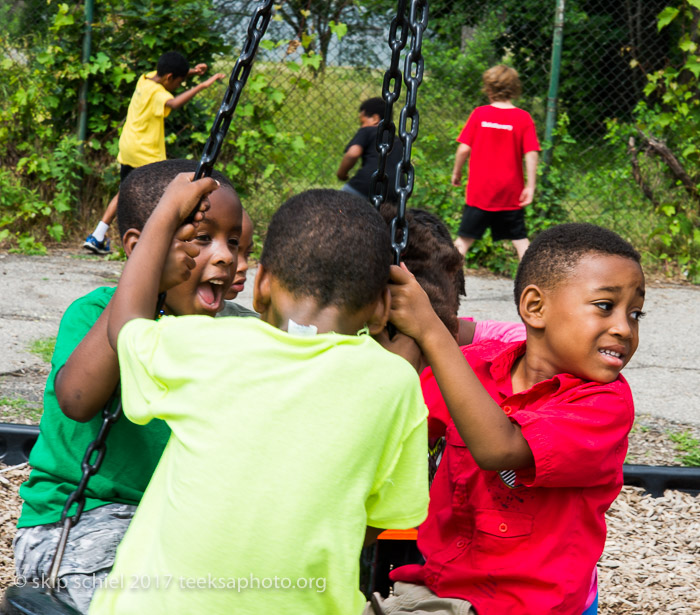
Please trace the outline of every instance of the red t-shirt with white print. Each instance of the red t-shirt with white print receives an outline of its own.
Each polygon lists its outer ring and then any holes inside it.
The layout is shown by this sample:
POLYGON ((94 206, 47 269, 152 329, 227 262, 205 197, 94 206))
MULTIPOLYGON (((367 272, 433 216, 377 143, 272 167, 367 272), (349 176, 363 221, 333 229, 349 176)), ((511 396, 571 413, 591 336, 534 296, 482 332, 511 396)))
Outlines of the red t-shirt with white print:
POLYGON ((466 204, 488 211, 516 210, 520 208, 519 198, 524 186, 523 157, 527 152, 540 150, 534 123, 529 113, 516 107, 503 109, 489 105, 477 107, 471 114, 456 141, 471 146, 468 180, 465 193, 466 204))

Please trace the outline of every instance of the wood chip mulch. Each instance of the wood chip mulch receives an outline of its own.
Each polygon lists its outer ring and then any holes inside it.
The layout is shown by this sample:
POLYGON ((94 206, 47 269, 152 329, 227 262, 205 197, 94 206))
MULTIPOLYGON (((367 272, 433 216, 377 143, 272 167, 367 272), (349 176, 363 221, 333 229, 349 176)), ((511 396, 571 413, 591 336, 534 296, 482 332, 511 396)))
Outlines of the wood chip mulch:
MULTIPOLYGON (((700 613, 700 496, 668 489, 662 498, 653 498, 641 488, 625 486, 607 514, 608 534, 605 551, 599 563, 599 615, 644 615, 661 614, 688 615, 700 613)), ((669 432, 689 431, 693 437, 700 438, 700 427, 676 424, 657 418, 643 416, 638 418, 631 435, 628 462, 652 465, 679 465, 679 454, 668 437, 669 432)), ((9 468, 0 464, 0 588, 6 588, 14 579, 12 540, 21 505, 18 493, 19 485, 28 477, 29 469, 25 464, 9 468)))

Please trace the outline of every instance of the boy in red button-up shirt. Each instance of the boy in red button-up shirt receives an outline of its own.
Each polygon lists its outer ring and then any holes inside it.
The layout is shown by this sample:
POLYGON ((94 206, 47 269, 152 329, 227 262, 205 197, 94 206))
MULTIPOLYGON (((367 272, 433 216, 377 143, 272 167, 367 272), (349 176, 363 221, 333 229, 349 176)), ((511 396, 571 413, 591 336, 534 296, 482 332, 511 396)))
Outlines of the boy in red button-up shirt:
POLYGON ((445 402, 452 418, 446 426, 446 448, 432 486, 429 516, 419 529, 418 544, 426 564, 405 566, 392 571, 396 595, 383 602, 385 612, 405 613, 431 602, 436 612, 533 615, 556 613, 579 615, 596 611, 595 567, 605 545, 605 513, 621 489, 628 434, 633 422, 633 403, 628 384, 620 373, 638 347, 638 320, 643 316, 644 280, 638 251, 613 232, 590 224, 566 224, 550 228, 535 239, 522 260, 515 281, 516 304, 527 329, 527 342, 504 343, 489 341, 460 349, 432 310, 426 295, 406 268, 392 267, 392 322, 417 341, 433 372, 422 377, 425 399, 432 412, 445 402))

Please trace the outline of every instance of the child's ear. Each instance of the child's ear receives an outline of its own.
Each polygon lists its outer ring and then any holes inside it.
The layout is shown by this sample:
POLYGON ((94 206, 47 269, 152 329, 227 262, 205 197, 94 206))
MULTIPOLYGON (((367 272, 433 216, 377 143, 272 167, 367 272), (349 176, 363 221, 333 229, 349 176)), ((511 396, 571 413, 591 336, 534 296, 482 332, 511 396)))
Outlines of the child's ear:
POLYGON ((255 311, 262 315, 269 306, 271 299, 271 274, 266 270, 262 264, 259 264, 257 273, 254 280, 253 293, 253 307, 255 311))
POLYGON ((388 287, 385 288, 377 302, 373 313, 367 323, 370 335, 377 335, 383 331, 388 321, 391 307, 391 295, 388 287))
POLYGON ((135 228, 131 228, 127 230, 122 239, 122 242, 126 256, 129 258, 137 242, 140 237, 141 231, 135 228))
POLYGON ((546 295, 537 285, 529 285, 523 291, 520 298, 519 307, 519 313, 524 323, 528 326, 537 329, 544 328, 545 324, 544 319, 544 311, 546 295))

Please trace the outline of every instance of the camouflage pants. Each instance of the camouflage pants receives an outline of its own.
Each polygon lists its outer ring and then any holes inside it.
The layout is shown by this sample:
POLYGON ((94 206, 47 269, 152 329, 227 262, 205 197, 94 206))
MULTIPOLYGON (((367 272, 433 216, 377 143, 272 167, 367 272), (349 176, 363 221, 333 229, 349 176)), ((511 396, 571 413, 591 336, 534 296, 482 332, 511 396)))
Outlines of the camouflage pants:
MULTIPOLYGON (((100 587, 113 565, 116 549, 133 517, 136 507, 124 504, 109 504, 83 513, 78 524, 71 529, 59 572, 57 597, 82 613, 87 613, 92 596, 96 588, 100 587)), ((20 583, 46 583, 62 529, 61 522, 18 529, 13 543, 16 572, 20 583)))

